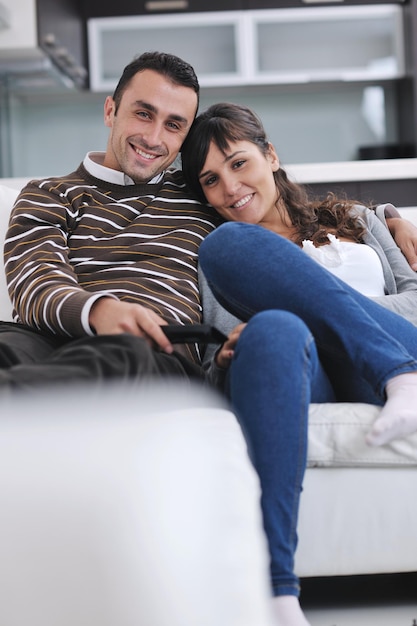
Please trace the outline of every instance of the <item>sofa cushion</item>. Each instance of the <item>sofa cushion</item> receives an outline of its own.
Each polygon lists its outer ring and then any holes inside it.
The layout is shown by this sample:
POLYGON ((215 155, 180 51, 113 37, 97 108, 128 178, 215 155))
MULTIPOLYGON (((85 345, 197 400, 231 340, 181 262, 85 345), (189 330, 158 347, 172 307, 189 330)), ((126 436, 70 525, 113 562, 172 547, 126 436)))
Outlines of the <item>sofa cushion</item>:
POLYGON ((380 410, 378 406, 360 403, 346 403, 311 404, 309 412, 308 449, 308 467, 391 466, 417 466, 417 433, 403 439, 399 439, 381 447, 371 447, 366 444, 365 437, 380 410))

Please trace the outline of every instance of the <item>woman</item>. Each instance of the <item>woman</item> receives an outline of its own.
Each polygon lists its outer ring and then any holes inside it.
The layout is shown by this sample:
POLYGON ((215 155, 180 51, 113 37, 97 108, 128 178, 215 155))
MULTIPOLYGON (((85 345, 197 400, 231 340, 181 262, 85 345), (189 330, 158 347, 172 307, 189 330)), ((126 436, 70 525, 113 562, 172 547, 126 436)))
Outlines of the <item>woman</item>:
POLYGON ((183 170, 188 185, 200 199, 205 199, 228 221, 208 236, 199 249, 200 266, 218 301, 235 317, 231 321, 203 289, 203 308, 206 320, 231 333, 216 354, 210 374, 223 382, 247 438, 249 449, 261 481, 263 517, 270 550, 274 613, 279 626, 304 626, 308 623, 298 603, 299 581, 293 570, 299 500, 306 461, 308 407, 311 402, 358 401, 377 404, 383 407, 367 438, 369 445, 381 445, 397 437, 404 437, 417 429, 417 279, 386 229, 370 209, 329 196, 324 202, 310 202, 303 188, 289 180, 257 116, 247 107, 225 103, 212 106, 197 118, 182 149, 183 170))

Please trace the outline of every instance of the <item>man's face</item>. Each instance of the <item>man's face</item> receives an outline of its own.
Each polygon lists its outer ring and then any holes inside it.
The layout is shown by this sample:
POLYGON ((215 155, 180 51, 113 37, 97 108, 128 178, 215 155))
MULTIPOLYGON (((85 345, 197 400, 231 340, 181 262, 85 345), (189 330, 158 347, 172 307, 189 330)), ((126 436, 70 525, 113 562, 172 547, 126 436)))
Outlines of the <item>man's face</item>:
POLYGON ((125 173, 138 183, 147 182, 170 165, 176 158, 195 116, 197 109, 197 94, 190 88, 174 84, 166 77, 152 70, 145 70, 135 75, 123 93, 117 112, 113 97, 107 97, 104 107, 105 124, 111 129, 105 157, 103 164, 108 167, 125 173))

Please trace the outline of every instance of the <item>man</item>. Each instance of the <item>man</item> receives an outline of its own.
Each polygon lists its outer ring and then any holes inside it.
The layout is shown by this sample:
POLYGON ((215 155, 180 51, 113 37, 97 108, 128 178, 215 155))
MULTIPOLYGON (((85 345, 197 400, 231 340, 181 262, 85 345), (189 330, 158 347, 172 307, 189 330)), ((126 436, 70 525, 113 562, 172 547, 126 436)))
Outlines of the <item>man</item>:
POLYGON ((188 378, 201 376, 198 353, 194 345, 177 345, 175 351, 161 327, 167 323, 178 324, 198 323, 202 317, 197 282, 197 258, 199 243, 217 225, 212 212, 188 196, 180 171, 167 171, 175 159, 197 112, 200 86, 192 67, 177 57, 161 53, 144 53, 126 67, 113 95, 105 100, 104 121, 110 130, 106 153, 89 153, 76 171, 67 176, 28 183, 17 199, 5 244, 6 274, 16 322, 0 324, 0 351, 1 383, 17 388, 27 388, 44 382, 111 378, 128 379, 166 375, 188 378))

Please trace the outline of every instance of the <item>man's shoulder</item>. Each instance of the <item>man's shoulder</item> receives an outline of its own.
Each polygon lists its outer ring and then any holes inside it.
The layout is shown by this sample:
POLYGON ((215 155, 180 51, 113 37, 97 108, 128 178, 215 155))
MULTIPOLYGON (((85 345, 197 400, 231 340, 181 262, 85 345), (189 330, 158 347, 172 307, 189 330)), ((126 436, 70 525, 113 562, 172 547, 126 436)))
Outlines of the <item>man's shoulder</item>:
POLYGON ((187 189, 185 183, 183 175, 181 169, 175 168, 170 168, 164 172, 164 175, 163 179, 164 183, 167 183, 184 189, 184 191, 187 189))
POLYGON ((88 181, 87 180, 81 167, 68 174, 59 176, 53 176, 45 178, 35 179, 30 180, 22 189, 22 193, 36 189, 42 190, 46 192, 55 193, 59 192, 68 187, 72 187, 78 185, 86 185, 88 181))
POLYGON ((203 205, 188 188, 185 182, 183 174, 180 169, 167 169, 164 174, 163 185, 164 189, 167 189, 174 195, 178 198, 191 201, 196 204, 203 205))

